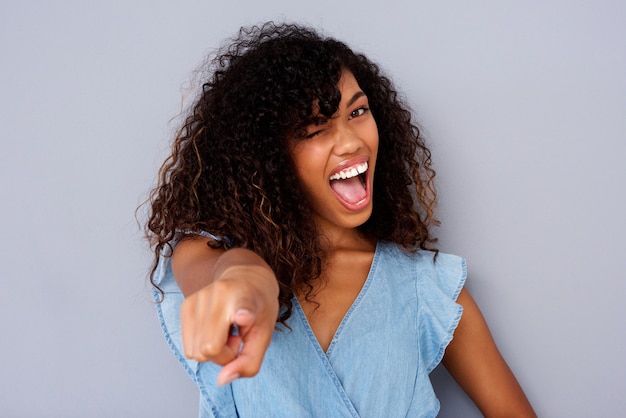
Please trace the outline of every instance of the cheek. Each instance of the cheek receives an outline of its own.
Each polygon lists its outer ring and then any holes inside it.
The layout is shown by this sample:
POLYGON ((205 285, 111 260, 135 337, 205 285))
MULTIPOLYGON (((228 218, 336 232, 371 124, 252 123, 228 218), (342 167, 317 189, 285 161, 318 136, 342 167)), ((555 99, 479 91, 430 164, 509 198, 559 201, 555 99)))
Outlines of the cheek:
POLYGON ((306 147, 299 143, 299 144, 293 146, 290 150, 289 155, 296 175, 300 178, 302 173, 305 169, 306 159, 306 147))
POLYGON ((312 180, 316 171, 315 153, 312 153, 310 147, 298 147, 291 153, 292 161, 295 172, 293 173, 303 187, 307 190, 307 194, 310 194, 310 190, 314 187, 312 180))
POLYGON ((308 140, 308 141, 298 144, 293 150, 291 154, 294 165, 298 171, 302 174, 316 172, 324 169, 328 153, 326 145, 321 141, 308 140))
POLYGON ((379 142, 379 134, 377 125, 373 117, 370 122, 364 128, 363 137, 368 139, 367 140, 370 151, 375 152, 377 151, 379 142))

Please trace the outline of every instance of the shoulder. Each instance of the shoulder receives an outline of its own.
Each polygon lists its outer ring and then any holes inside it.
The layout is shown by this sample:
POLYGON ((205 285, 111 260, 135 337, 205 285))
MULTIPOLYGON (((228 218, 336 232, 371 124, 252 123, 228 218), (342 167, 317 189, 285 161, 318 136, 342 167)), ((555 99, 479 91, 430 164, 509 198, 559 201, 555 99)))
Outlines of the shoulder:
POLYGON ((466 261, 462 257, 452 254, 419 249, 407 249, 395 243, 381 241, 378 243, 377 252, 377 261, 382 264, 382 268, 390 270, 399 269, 409 269, 414 270, 419 279, 437 279, 437 281, 449 281, 456 278, 457 282, 455 288, 460 284, 464 283, 467 273, 466 261))

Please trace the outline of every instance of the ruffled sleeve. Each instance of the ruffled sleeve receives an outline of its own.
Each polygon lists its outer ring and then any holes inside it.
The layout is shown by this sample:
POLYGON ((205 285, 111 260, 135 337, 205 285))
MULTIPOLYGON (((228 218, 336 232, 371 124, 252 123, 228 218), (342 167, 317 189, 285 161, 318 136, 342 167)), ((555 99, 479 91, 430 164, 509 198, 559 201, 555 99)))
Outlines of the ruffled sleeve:
POLYGON ((452 339, 454 331, 459 323, 462 313, 462 306, 457 304, 456 300, 464 285, 467 276, 465 259, 454 255, 439 253, 435 259, 432 253, 426 252, 420 252, 417 264, 417 279, 416 283, 418 299, 419 346, 421 363, 429 374, 441 361, 446 348, 452 339))
MULTIPOLYGON (((184 297, 175 280, 171 266, 171 256, 162 254, 153 278, 155 283, 164 292, 162 297, 159 291, 153 288, 153 295, 156 302, 157 313, 164 336, 169 347, 190 377, 197 385, 201 393, 200 412, 200 417, 232 417, 237 415, 230 385, 216 386, 217 376, 221 367, 211 363, 199 363, 184 356, 183 352, 180 322, 180 308, 184 297)), ((213 235, 204 232, 199 235, 215 239, 213 235)), ((172 243, 173 249, 177 243, 172 243)))

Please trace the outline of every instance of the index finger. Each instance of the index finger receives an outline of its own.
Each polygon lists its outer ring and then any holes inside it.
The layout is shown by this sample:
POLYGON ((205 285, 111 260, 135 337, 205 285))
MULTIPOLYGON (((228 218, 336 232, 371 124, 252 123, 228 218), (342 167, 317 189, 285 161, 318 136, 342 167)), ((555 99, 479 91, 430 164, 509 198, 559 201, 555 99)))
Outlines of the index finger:
POLYGON ((252 327, 242 339, 243 344, 237 357, 225 365, 219 374, 217 384, 222 385, 229 383, 240 377, 251 377, 257 374, 260 370, 265 353, 271 340, 272 332, 267 333, 262 329, 258 327, 252 327))
POLYGON ((183 302, 181 309, 181 330, 184 350, 186 356, 200 362, 210 361, 222 365, 232 360, 237 354, 227 343, 229 336, 231 324, 219 309, 213 305, 193 295, 183 302))

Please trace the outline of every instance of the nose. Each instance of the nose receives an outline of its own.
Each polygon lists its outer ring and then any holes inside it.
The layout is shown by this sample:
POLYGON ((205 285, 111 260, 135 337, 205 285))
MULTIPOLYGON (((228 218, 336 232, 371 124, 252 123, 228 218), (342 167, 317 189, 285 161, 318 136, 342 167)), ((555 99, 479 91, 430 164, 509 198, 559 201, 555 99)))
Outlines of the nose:
POLYGON ((356 132, 348 125, 337 126, 334 136, 334 143, 333 152, 337 155, 343 156, 357 153, 361 149, 363 142, 356 132))

